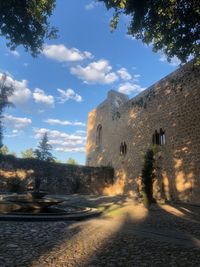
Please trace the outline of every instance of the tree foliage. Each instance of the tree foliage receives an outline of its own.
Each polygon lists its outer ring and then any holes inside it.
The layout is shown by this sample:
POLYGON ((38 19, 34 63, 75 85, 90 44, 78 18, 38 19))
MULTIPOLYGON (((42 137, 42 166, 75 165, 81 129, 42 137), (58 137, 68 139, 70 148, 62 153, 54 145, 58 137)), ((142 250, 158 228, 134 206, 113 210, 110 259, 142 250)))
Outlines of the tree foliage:
POLYGON ((28 148, 30 149, 26 149, 26 150, 21 152, 22 159, 23 158, 34 158, 35 157, 34 152, 32 148, 28 148))
POLYGON ((45 132, 41 140, 38 145, 38 147, 34 152, 35 157, 40 160, 45 161, 54 161, 54 158, 51 152, 50 151, 52 150, 52 146, 49 144, 47 132, 46 134, 45 132))
POLYGON ((0 155, 11 155, 15 157, 16 157, 16 153, 12 151, 9 151, 8 147, 5 145, 3 145, 0 149, 0 155))
POLYGON ((54 27, 50 27, 49 21, 48 20, 52 13, 52 12, 55 7, 55 0, 6 0, 4 1, 0 1, 0 35, 5 37, 8 41, 7 45, 11 48, 11 50, 15 49, 17 46, 22 45, 24 46, 26 50, 30 50, 32 55, 36 56, 42 47, 45 38, 51 39, 55 37, 57 31, 54 27))
POLYGON ((67 164, 76 165, 79 163, 74 159, 70 157, 69 159, 68 157, 67 164))
POLYGON ((6 107, 13 106, 13 105, 9 100, 9 96, 11 96, 13 94, 14 90, 14 88, 6 83, 6 78, 7 78, 5 74, 3 74, 0 81, 0 149, 3 145, 2 141, 3 139, 3 121, 2 123, 3 116, 3 112, 6 107))
POLYGON ((153 49, 155 52, 162 50, 167 56, 169 60, 175 56, 184 63, 192 56, 197 58, 199 61, 200 55, 200 4, 199 0, 170 0, 168 1, 158 0, 97 0, 104 3, 108 9, 114 8, 115 12, 111 22, 111 27, 113 31, 116 28, 121 14, 129 15, 131 19, 128 28, 128 34, 135 37, 137 39, 141 39, 144 43, 153 45, 153 49))
POLYGON ((154 153, 155 153, 153 149, 148 149, 144 157, 144 165, 142 171, 142 193, 144 205, 148 208, 149 208, 152 202, 153 198, 153 180, 154 162, 154 153))
POLYGON ((5 145, 3 145, 0 149, 0 154, 5 155, 11 154, 9 152, 9 151, 8 147, 5 145))

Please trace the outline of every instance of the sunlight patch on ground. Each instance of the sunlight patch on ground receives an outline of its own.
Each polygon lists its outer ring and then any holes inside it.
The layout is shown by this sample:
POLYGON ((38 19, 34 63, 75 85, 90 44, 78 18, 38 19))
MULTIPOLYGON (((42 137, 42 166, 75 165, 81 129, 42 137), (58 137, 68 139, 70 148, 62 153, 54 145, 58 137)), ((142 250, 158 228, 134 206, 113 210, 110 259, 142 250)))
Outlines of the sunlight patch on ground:
MULTIPOLYGON (((74 257, 76 260, 77 266, 87 266, 87 264, 91 259, 102 247, 112 236, 114 234, 120 229, 123 223, 123 220, 119 220, 115 222, 109 220, 95 219, 84 223, 76 223, 67 229, 67 231, 73 230, 74 227, 79 227, 79 224, 81 224, 81 228, 76 235, 71 238, 65 238, 56 245, 56 250, 60 252, 60 257, 63 258, 63 252, 67 260, 67 264, 69 265, 74 263, 74 257), (90 246, 87 245, 90 244, 90 246), (87 251, 87 253, 84 252, 87 251)), ((47 252, 40 257, 45 258, 52 258, 55 265, 59 259, 58 254, 55 259, 54 249, 50 250, 52 251, 47 252)))
MULTIPOLYGON (((76 258, 77 266, 87 266, 87 264, 107 243, 111 239, 113 235, 120 231, 124 224, 127 219, 135 221, 140 221, 145 219, 149 212, 141 205, 134 204, 130 202, 123 202, 119 204, 114 204, 104 209, 104 216, 97 219, 93 219, 89 221, 74 223, 65 230, 68 231, 72 231, 77 228, 78 230, 76 235, 70 238, 65 238, 57 245, 56 246, 56 250, 59 249, 61 256, 64 252, 68 260, 66 264, 70 265, 70 258, 73 263, 74 261, 74 257, 76 258), (93 244, 89 246, 87 244, 93 244), (87 253, 84 252, 87 251, 87 253)), ((54 249, 41 256, 44 258, 49 257, 47 258, 55 257, 54 253, 54 249)), ((57 260, 54 258, 55 264, 57 260)))
POLYGON ((169 213, 174 215, 178 217, 185 217, 185 214, 181 211, 176 208, 169 205, 160 205, 158 204, 159 207, 169 213))
POLYGON ((148 211, 143 205, 134 203, 133 201, 128 201, 130 202, 125 202, 121 204, 114 204, 106 208, 105 208, 103 216, 105 217, 109 217, 114 219, 119 218, 123 218, 121 219, 125 220, 128 218, 134 221, 139 221, 143 220, 147 217, 148 213, 148 211))

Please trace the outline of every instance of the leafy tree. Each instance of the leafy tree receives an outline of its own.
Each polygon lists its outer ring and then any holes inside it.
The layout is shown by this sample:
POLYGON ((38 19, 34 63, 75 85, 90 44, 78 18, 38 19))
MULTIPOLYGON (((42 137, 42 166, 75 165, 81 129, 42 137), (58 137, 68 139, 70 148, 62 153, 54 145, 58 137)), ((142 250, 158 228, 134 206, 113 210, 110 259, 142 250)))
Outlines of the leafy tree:
POLYGON ((9 152, 9 155, 11 155, 15 157, 17 157, 17 154, 13 151, 9 152))
POLYGON ((67 164, 76 165, 79 163, 74 159, 70 157, 67 161, 67 164))
POLYGON ((56 163, 62 163, 62 161, 58 159, 55 158, 54 161, 56 163))
POLYGON ((26 50, 30 50, 33 56, 37 55, 42 47, 45 38, 51 39, 56 37, 56 33, 57 31, 54 27, 50 27, 49 21, 49 16, 51 16, 52 12, 55 7, 55 0, 8 0, 4 1, 0 1, 0 36, 4 36, 5 38, 9 40, 7 44, 13 51, 17 46, 22 45, 24 46, 26 50))
POLYGON ((199 0, 169 0, 171 1, 155 0, 97 0, 100 2, 104 2, 108 10, 109 9, 113 8, 115 12, 110 24, 113 31, 116 28, 121 14, 124 14, 130 16, 130 23, 128 27, 128 34, 131 35, 137 39, 141 39, 144 43, 153 45, 153 51, 157 51, 162 50, 167 55, 169 62, 172 57, 176 56, 184 63, 192 56, 196 57, 199 61, 200 55, 200 5, 199 0))
POLYGON ((45 161, 54 161, 54 158, 51 153, 52 146, 49 144, 47 132, 46 134, 45 132, 40 142, 39 143, 38 147, 34 152, 35 157, 40 160, 45 161))
POLYGON ((5 145, 3 145, 0 149, 0 154, 5 155, 11 154, 9 152, 9 151, 8 147, 5 145))
POLYGON ((142 192, 143 202, 146 207, 149 208, 153 200, 153 180, 154 162, 154 157, 155 153, 156 153, 154 149, 150 148, 151 149, 148 149, 144 157, 144 165, 142 171, 142 192))
POLYGON ((9 100, 9 96, 11 96, 13 94, 14 90, 14 88, 6 83, 7 76, 4 74, 3 74, 0 81, 0 148, 2 147, 3 143, 2 144, 3 134, 3 121, 2 123, 3 116, 3 112, 6 107, 13 106, 13 105, 9 100))
POLYGON ((23 158, 34 158, 35 157, 34 152, 32 148, 30 148, 26 150, 21 152, 22 159, 23 158))

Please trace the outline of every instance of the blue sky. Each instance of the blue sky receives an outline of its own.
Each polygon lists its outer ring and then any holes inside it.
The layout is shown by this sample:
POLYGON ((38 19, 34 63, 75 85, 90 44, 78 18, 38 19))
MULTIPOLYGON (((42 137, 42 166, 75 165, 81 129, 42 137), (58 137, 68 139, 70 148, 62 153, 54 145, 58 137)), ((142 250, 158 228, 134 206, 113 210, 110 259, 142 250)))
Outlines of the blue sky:
POLYGON ((14 86, 15 92, 11 99, 16 108, 5 109, 5 133, 4 144, 8 146, 10 150, 16 152, 19 157, 21 152, 30 147, 35 148, 44 132, 48 133, 50 142, 53 147, 52 153, 59 159, 65 162, 70 157, 74 158, 81 164, 85 164, 85 149, 88 112, 105 99, 108 91, 112 89, 125 93, 131 98, 174 70, 178 67, 178 60, 174 59, 169 65, 162 53, 153 53, 150 46, 148 47, 141 42, 127 36, 126 29, 129 19, 123 15, 116 31, 111 34, 109 24, 112 13, 107 11, 103 4, 96 4, 91 1, 65 0, 57 0, 57 5, 50 20, 52 26, 56 26, 59 30, 59 37, 55 40, 50 41, 46 40, 43 51, 37 58, 33 58, 30 54, 24 51, 23 47, 19 47, 14 51, 10 51, 6 46, 6 41, 1 37, 0 52, 1 56, 0 65, 0 76, 3 72, 7 72, 7 82, 14 86))

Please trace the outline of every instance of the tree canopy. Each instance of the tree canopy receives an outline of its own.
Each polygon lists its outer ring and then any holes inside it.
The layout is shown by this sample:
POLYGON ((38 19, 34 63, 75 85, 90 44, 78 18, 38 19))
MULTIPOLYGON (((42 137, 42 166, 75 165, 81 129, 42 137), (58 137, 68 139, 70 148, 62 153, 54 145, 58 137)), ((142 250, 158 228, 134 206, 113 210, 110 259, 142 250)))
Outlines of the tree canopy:
POLYGON ((37 149, 34 152, 35 157, 40 160, 45 161, 54 161, 54 157, 53 157, 51 152, 50 152, 52 148, 53 147, 49 144, 47 132, 46 134, 45 132, 41 140, 38 145, 37 149))
POLYGON ((28 148, 30 149, 26 149, 26 150, 21 152, 22 159, 23 158, 34 158, 35 157, 34 152, 32 148, 28 148))
POLYGON ((0 154, 5 155, 11 154, 9 152, 9 151, 8 147, 5 145, 3 145, 0 149, 0 154))
POLYGON ((111 29, 114 30, 117 26, 121 13, 130 16, 130 22, 127 33, 137 39, 141 39, 144 43, 153 45, 153 51, 158 52, 156 51, 162 50, 167 56, 169 60, 175 56, 184 63, 193 56, 199 60, 200 56, 200 4, 199 0, 170 0, 168 1, 158 0, 97 0, 100 2, 104 2, 107 8, 109 9, 113 8, 115 12, 111 22, 111 29))
POLYGON ((13 105, 9 100, 9 96, 13 95, 14 89, 12 86, 8 86, 6 83, 7 76, 4 74, 3 74, 0 81, 0 149, 3 145, 2 141, 3 137, 3 121, 2 123, 3 116, 3 112, 6 107, 13 106, 13 105))
POLYGON ((29 49, 34 56, 38 54, 42 47, 45 38, 51 39, 55 37, 57 31, 54 27, 50 27, 49 19, 55 6, 55 0, 10 0, 6 1, 0 1, 0 36, 4 36, 8 41, 7 45, 11 48, 11 50, 15 49, 18 45, 23 45, 27 51, 29 49))
POLYGON ((76 165, 79 163, 74 159, 70 157, 69 159, 68 157, 67 164, 76 165))

